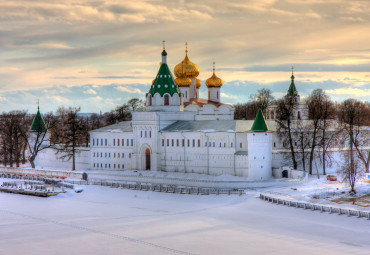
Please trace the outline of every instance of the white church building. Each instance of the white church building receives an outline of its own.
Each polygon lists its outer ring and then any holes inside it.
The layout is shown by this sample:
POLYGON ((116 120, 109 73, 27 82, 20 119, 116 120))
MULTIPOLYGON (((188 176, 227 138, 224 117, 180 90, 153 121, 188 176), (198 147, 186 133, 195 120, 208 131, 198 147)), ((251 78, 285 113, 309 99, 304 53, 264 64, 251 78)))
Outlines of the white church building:
MULTIPOLYGON (((267 119, 259 109, 255 120, 234 120, 234 106, 221 102, 221 90, 223 82, 216 74, 213 65, 213 74, 205 83, 208 89, 208 99, 199 99, 199 89, 202 84, 197 78, 199 71, 198 66, 189 60, 187 48, 185 52, 185 57, 174 69, 173 76, 167 63, 167 52, 163 48, 162 55, 162 60, 159 70, 146 95, 146 112, 132 112, 132 121, 125 121, 90 131, 90 148, 81 148, 76 157, 76 169, 82 171, 90 170, 97 171, 102 170, 116 171, 133 170, 193 173, 212 175, 221 175, 226 174, 245 177, 252 181, 268 180, 273 177, 294 177, 293 172, 286 170, 285 166, 291 165, 290 151, 286 141, 280 139, 276 131, 277 105, 272 105, 267 108, 267 119)), ((69 169, 72 163, 59 159, 52 147, 39 153, 35 162, 37 168, 46 169, 69 169)), ((294 82, 294 76, 292 72, 290 87, 286 95, 292 96, 296 103, 294 110, 294 119, 308 121, 308 106, 300 102, 300 97, 294 82)), ((338 165, 334 164, 327 167, 327 173, 335 173, 338 165)), ((340 150, 335 157, 340 161, 340 150)), ((320 163, 314 165, 317 169, 321 168, 320 163)), ((294 145, 299 150, 296 140, 294 145)))
POLYGON ((214 67, 212 76, 205 81, 208 89, 208 99, 199 99, 199 89, 201 82, 197 78, 199 71, 198 66, 190 61, 187 50, 183 61, 174 68, 175 79, 167 64, 167 52, 163 48, 161 66, 146 96, 146 112, 132 112, 132 121, 126 121, 90 131, 90 169, 99 170, 143 170, 190 173, 217 175, 227 174, 247 177, 252 180, 266 180, 272 177, 272 155, 273 137, 267 126, 274 123, 266 123, 261 110, 257 115, 255 120, 234 120, 234 106, 222 103, 220 90, 223 84, 222 80, 216 76, 214 67))

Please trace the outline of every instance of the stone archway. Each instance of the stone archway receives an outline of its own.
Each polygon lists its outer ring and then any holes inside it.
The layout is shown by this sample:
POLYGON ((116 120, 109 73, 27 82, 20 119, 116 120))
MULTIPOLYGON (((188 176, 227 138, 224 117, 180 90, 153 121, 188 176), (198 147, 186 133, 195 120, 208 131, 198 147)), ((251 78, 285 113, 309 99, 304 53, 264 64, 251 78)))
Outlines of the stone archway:
POLYGON ((289 171, 285 170, 283 171, 282 172, 282 177, 284 178, 288 178, 288 172, 289 171))
POLYGON ((150 146, 147 144, 143 144, 141 147, 140 151, 140 155, 139 160, 140 158, 138 170, 152 170, 153 166, 152 150, 150 146))
POLYGON ((151 153, 149 148, 148 147, 145 151, 145 170, 151 170, 151 153))

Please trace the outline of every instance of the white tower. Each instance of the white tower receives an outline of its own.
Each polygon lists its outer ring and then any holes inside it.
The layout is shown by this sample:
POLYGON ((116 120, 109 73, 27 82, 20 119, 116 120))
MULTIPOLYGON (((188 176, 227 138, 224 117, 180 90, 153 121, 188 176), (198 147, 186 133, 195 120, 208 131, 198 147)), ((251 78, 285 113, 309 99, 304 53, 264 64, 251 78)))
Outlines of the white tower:
POLYGON ((247 134, 248 148, 248 179, 255 181, 264 181, 270 179, 272 176, 272 135, 269 131, 263 115, 260 108, 251 129, 247 134))
POLYGON ((210 101, 219 103, 221 100, 220 88, 222 87, 223 83, 222 79, 218 78, 215 73, 215 62, 213 62, 213 74, 210 78, 206 80, 206 85, 208 88, 208 100, 210 101))

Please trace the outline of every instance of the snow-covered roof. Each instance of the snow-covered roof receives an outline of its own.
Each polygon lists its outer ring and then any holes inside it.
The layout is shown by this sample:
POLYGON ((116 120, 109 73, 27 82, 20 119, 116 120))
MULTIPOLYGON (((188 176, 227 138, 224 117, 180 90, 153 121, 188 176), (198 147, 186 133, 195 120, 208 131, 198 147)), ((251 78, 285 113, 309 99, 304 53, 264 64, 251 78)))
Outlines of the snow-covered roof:
POLYGON ((123 121, 118 123, 110 125, 100 128, 90 131, 91 132, 109 132, 113 133, 126 132, 131 132, 133 131, 131 123, 131 121, 123 121))
MULTIPOLYGON (((175 132, 179 131, 190 132, 194 131, 203 132, 246 132, 250 130, 253 124, 254 120, 198 120, 194 121, 177 121, 171 125, 161 130, 161 132, 175 132)), ((275 121, 266 121, 271 131, 276 131, 276 125, 275 121)))

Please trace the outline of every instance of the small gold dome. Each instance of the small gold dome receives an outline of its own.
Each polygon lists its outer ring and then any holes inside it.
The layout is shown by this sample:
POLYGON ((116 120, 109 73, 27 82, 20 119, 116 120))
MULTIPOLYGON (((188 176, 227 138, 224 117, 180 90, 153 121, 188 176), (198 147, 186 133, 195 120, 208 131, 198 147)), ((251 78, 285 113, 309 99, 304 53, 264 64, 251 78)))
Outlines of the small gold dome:
POLYGON ((196 79, 196 87, 197 89, 201 87, 201 81, 198 79, 196 79))
POLYGON ((208 88, 211 87, 220 87, 224 84, 223 83, 222 79, 218 78, 215 74, 215 68, 213 65, 213 75, 209 78, 206 80, 206 85, 208 88))
POLYGON ((196 78, 199 74, 199 67, 194 63, 189 60, 187 53, 187 47, 186 50, 186 54, 184 60, 175 66, 174 71, 175 76, 178 77, 183 73, 188 77, 191 78, 196 78))
POLYGON ((191 84, 191 79, 187 77, 182 73, 183 74, 179 75, 181 76, 175 79, 176 84, 180 87, 189 87, 191 84))

